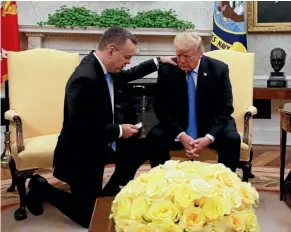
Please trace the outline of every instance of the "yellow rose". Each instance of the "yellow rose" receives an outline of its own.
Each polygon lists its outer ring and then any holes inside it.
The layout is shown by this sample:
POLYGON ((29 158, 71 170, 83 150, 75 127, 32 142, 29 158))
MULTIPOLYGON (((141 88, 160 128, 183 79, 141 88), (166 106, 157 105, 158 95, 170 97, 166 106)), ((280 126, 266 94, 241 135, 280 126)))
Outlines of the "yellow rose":
POLYGON ((233 206, 232 202, 228 199, 224 197, 218 197, 218 198, 220 202, 221 205, 222 203, 224 210, 224 215, 229 215, 232 211, 232 206, 233 206))
POLYGON ((184 183, 190 184, 192 180, 197 179, 201 179, 201 176, 197 173, 187 173, 184 178, 184 183))
POLYGON ((237 184, 241 183, 241 181, 237 175, 238 174, 236 174, 232 172, 225 171, 221 172, 216 172, 215 176, 218 180, 224 184, 229 187, 233 187, 239 185, 237 184))
POLYGON ((195 206, 197 206, 201 208, 208 198, 206 197, 202 197, 195 200, 195 206))
POLYGON ((232 191, 229 196, 229 199, 232 205, 232 207, 234 210, 238 210, 242 205, 242 197, 240 193, 235 191, 232 191))
MULTIPOLYGON (((212 168, 210 168, 210 164, 198 161, 184 161, 179 164, 177 169, 182 170, 188 174, 189 175, 196 179, 201 179, 208 180, 212 178, 214 174, 214 172, 212 168)), ((186 176, 187 178, 187 175, 186 176)))
POLYGON ((132 226, 140 224, 140 222, 132 220, 127 220, 121 219, 123 220, 115 221, 115 231, 118 232, 124 232, 128 231, 128 228, 132 226))
POLYGON ((164 170, 160 167, 156 167, 152 169, 147 173, 147 174, 144 182, 147 183, 161 181, 165 179, 165 176, 166 170, 164 170))
POLYGON ((179 226, 185 230, 185 231, 190 232, 200 231, 204 225, 206 221, 205 220, 205 216, 204 216, 202 211, 201 208, 192 206, 192 207, 187 208, 183 213, 183 214, 179 222, 179 226))
POLYGON ((240 207, 235 210, 238 211, 242 211, 252 208, 252 205, 247 204, 243 202, 242 203, 240 207))
MULTIPOLYGON (((201 232, 230 232, 231 230, 231 221, 229 216, 225 216, 219 221, 214 223, 208 224, 207 224, 202 228, 201 232)), ((234 232, 233 230, 232 232, 234 232)))
POLYGON ((197 193, 198 197, 199 198, 204 197, 208 197, 208 198, 216 195, 215 189, 214 185, 207 182, 203 180, 195 179, 193 180, 192 180, 190 184, 192 187, 195 193, 197 193))
POLYGON ((178 170, 170 170, 166 173, 165 177, 169 184, 179 184, 185 181, 184 178, 185 178, 185 174, 184 171, 178 170))
POLYGON ((177 222, 179 219, 181 215, 179 208, 172 202, 170 201, 156 201, 158 202, 153 202, 153 203, 150 207, 145 218, 145 219, 153 222, 168 221, 177 222))
POLYGON ((137 180, 132 180, 124 187, 121 190, 117 195, 114 200, 114 202, 116 202, 124 199, 125 198, 129 198, 132 200, 139 196, 144 194, 145 192, 145 184, 137 180))
POLYGON ((243 202, 248 205, 252 205, 256 203, 259 199, 259 195, 255 188, 251 186, 251 184, 247 182, 242 182, 239 189, 242 197, 242 202, 243 202))
POLYGON ((195 166, 193 161, 183 161, 185 162, 180 162, 177 167, 178 170, 182 170, 188 173, 188 174, 196 172, 195 169, 194 171, 195 166))
POLYGON ((231 209, 234 210, 239 210, 239 209, 242 205, 242 198, 240 193, 234 188, 228 187, 219 181, 215 179, 214 179, 210 182, 214 183, 216 189, 217 195, 227 200, 230 204, 231 209))
POLYGON ((166 161, 163 165, 159 165, 164 169, 169 170, 176 170, 178 168, 180 161, 178 160, 170 160, 166 161))
POLYGON ((213 163, 215 164, 210 164, 211 167, 209 168, 212 168, 215 173, 222 172, 232 172, 230 168, 226 167, 224 164, 220 163, 213 163))
POLYGON ((173 191, 174 199, 173 198, 174 203, 184 209, 188 207, 193 206, 196 198, 197 198, 197 195, 193 190, 191 186, 192 185, 187 184, 183 183, 185 184, 178 185, 174 187, 173 191))
POLYGON ((231 223, 231 227, 234 231, 239 232, 244 232, 245 230, 245 224, 243 214, 240 212, 234 212, 230 215, 231 223))
POLYGON ((145 197, 150 201, 160 200, 164 200, 170 197, 171 193, 171 191, 165 179, 160 181, 154 182, 148 182, 146 188, 146 192, 145 197))
POLYGON ((225 186, 225 184, 219 181, 215 178, 214 178, 210 180, 209 183, 210 184, 214 186, 216 194, 220 196, 225 197, 225 192, 228 187, 225 186))
POLYGON ((243 212, 245 219, 245 227, 247 232, 259 232, 260 230, 259 225, 257 220, 257 216, 255 214, 254 210, 247 210, 243 212))
POLYGON ((218 226, 215 224, 210 224, 206 226, 200 231, 203 232, 224 232, 227 230, 225 230, 219 226, 218 226))
POLYGON ((203 213, 206 217, 206 221, 210 223, 213 222, 220 220, 225 214, 230 213, 229 211, 230 207, 229 208, 229 203, 221 197, 217 196, 214 196, 214 197, 207 199, 203 205, 202 204, 202 209, 203 213))
POLYGON ((153 225, 149 224, 137 224, 139 225, 135 225, 128 227, 126 231, 124 232, 157 232, 155 228, 154 229, 153 225))
POLYGON ((116 222, 117 221, 123 219, 128 219, 130 218, 131 206, 131 202, 130 200, 125 198, 121 201, 116 202, 118 203, 113 203, 112 208, 112 214, 116 222))
POLYGON ((147 212, 149 208, 149 205, 147 201, 143 196, 140 196, 133 200, 131 210, 131 219, 136 220, 143 222, 145 222, 143 218, 143 214, 144 216, 147 212))
POLYGON ((200 179, 202 179, 206 181, 208 181, 213 178, 213 177, 215 173, 215 169, 212 168, 212 166, 214 165, 203 162, 198 161, 194 161, 193 163, 195 172, 200 176, 200 179))
POLYGON ((151 223, 147 224, 150 225, 155 228, 155 232, 183 232, 183 229, 178 226, 178 225, 173 222, 169 221, 158 221, 160 222, 151 223))

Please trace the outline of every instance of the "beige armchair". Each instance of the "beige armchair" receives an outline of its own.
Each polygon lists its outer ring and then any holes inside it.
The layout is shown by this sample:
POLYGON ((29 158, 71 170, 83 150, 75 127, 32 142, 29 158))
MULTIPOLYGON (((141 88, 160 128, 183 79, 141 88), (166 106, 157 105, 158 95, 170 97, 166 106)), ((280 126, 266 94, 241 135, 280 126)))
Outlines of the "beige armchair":
MULTIPOLYGON (((206 52, 204 55, 220 60, 228 64, 230 78, 232 86, 234 111, 233 116, 236 121, 238 131, 241 136, 241 147, 239 168, 243 169, 243 181, 248 181, 248 177, 253 177, 251 173, 251 163, 253 154, 252 147, 252 117, 257 113, 257 109, 253 106, 253 87, 254 71, 255 55, 252 53, 244 53, 232 51, 222 50, 215 50, 217 51, 206 52)), ((217 152, 214 150, 208 148, 201 151, 200 156, 202 157, 206 157, 211 160, 216 159, 217 161, 217 152)), ((180 156, 181 152, 172 152, 171 155, 174 156, 180 156)), ((186 158, 185 153, 182 153, 182 158, 186 158)))
POLYGON ((36 169, 43 168, 51 168, 53 164, 53 155, 59 133, 61 129, 63 116, 63 105, 66 82, 80 61, 79 54, 66 52, 50 49, 39 48, 20 52, 8 52, 9 97, 10 110, 5 113, 5 119, 10 120, 11 142, 11 156, 9 160, 9 166, 12 177, 12 184, 7 191, 14 191, 16 185, 18 190, 20 199, 20 207, 15 211, 14 216, 16 220, 22 220, 26 218, 25 201, 26 194, 25 183, 26 179, 31 177, 36 169))

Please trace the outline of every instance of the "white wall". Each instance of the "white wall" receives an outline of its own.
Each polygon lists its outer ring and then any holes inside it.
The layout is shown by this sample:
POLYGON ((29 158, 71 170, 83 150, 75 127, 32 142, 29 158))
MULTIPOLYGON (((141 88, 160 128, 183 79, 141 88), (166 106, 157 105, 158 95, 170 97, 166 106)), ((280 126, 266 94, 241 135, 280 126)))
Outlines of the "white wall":
MULTIPOLYGON (((106 8, 115 8, 124 7, 128 8, 133 15, 140 11, 143 11, 153 9, 174 9, 180 19, 181 19, 193 22, 198 29, 212 29, 213 1, 180 1, 182 2, 174 1, 167 2, 163 1, 130 1, 126 2, 122 1, 103 1, 99 2, 93 1, 50 1, 52 2, 44 1, 27 1, 23 2, 18 2, 19 18, 19 25, 35 25, 38 21, 47 21, 47 15, 53 13, 63 5, 70 7, 73 6, 84 6, 94 11, 99 13, 106 8)), ((286 51, 287 55, 286 64, 282 71, 286 72, 287 75, 291 75, 291 34, 248 34, 248 51, 256 53, 256 64, 255 75, 261 75, 268 76, 272 69, 269 60, 270 51, 276 47, 281 47, 286 51)), ((245 11, 248 9, 245 6, 245 11)))

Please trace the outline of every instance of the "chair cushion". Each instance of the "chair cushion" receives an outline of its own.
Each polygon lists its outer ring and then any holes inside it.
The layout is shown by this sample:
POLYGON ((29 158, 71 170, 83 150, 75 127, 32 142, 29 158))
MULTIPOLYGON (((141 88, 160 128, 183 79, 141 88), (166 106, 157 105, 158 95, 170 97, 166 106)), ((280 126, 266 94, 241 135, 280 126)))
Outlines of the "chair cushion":
POLYGON ((25 139, 24 142, 25 150, 17 154, 16 143, 13 143, 11 147, 13 157, 15 161, 17 170, 26 170, 38 168, 48 168, 52 167, 53 163, 53 156, 56 145, 57 144, 58 134, 53 134, 25 139))

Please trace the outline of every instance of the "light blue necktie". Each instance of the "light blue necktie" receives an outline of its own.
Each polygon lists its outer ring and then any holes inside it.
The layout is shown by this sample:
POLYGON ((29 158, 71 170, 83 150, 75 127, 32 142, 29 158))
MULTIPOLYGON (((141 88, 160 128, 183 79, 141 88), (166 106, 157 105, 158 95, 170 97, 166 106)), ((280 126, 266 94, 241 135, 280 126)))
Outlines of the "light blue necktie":
MULTIPOLYGON (((105 75, 105 76, 107 83, 110 96, 111 100, 111 104, 112 102, 112 97, 110 89, 111 84, 110 80, 111 82, 111 77, 109 73, 108 73, 106 74, 105 75)), ((115 152, 116 150, 116 143, 115 141, 111 143, 111 147, 115 152)), ((113 105, 112 107, 114 107, 113 105)))
POLYGON ((188 74, 187 85, 188 83, 188 102, 189 106, 188 115, 188 127, 186 131, 186 133, 194 139, 197 139, 198 137, 197 125, 196 110, 196 89, 194 79, 195 72, 191 71, 192 72, 187 72, 188 74))

